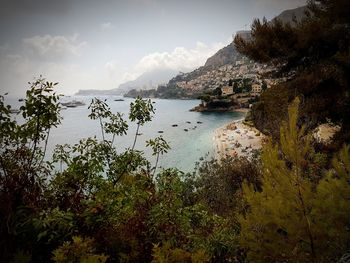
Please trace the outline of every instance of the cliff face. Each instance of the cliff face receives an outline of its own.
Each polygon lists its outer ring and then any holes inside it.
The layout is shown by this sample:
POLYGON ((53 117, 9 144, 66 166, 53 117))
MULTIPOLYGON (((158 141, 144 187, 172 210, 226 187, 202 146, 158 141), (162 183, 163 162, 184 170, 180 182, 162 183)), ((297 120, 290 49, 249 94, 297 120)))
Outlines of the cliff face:
POLYGON ((233 64, 239 59, 242 57, 237 51, 235 48, 233 43, 230 43, 229 45, 225 47, 220 50, 215 54, 212 57, 208 58, 204 66, 204 68, 212 69, 215 68, 228 64, 233 64))
POLYGON ((305 13, 307 10, 307 6, 304 6, 293 9, 284 11, 279 15, 272 20, 276 20, 277 19, 285 23, 294 23, 294 20, 299 21, 300 21, 305 17, 305 13))
MULTIPOLYGON (((220 67, 224 65, 231 64, 235 64, 238 59, 239 61, 242 57, 241 53, 240 55, 235 48, 233 43, 230 43, 229 45, 223 48, 216 53, 212 57, 208 58, 203 68, 211 69, 220 67)), ((272 20, 272 21, 276 19, 280 20, 285 23, 293 23, 295 20, 298 21, 302 20, 305 16, 305 12, 308 8, 305 6, 298 8, 284 11, 279 15, 272 20)), ((241 36, 243 39, 248 40, 251 38, 251 31, 237 31, 237 35, 241 36)))
POLYGON ((234 46, 233 42, 230 43, 230 44, 223 48, 219 50, 219 51, 209 58, 207 60, 204 66, 198 68, 191 72, 183 74, 178 75, 170 80, 168 84, 173 84, 180 81, 190 81, 195 79, 205 74, 210 71, 216 70, 221 67, 227 65, 235 65, 237 61, 242 59, 244 57, 239 53, 238 53, 234 46))

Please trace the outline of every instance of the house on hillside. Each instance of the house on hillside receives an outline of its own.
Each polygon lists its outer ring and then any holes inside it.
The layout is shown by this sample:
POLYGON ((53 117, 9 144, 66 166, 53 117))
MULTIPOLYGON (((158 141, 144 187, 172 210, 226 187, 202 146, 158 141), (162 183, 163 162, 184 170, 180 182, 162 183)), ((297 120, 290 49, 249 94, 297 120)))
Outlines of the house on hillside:
POLYGON ((261 94, 262 90, 262 85, 258 83, 256 83, 252 84, 252 86, 251 95, 256 96, 261 94))
POLYGON ((234 93, 233 88, 233 86, 224 86, 221 88, 222 94, 223 96, 232 95, 234 93))

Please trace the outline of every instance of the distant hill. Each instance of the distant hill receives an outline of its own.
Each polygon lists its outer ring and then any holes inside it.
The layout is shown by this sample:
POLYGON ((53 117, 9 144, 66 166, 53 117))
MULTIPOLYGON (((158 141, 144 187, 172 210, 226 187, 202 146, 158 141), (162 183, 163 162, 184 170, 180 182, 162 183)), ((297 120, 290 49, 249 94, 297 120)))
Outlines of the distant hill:
POLYGON ((117 88, 113 89, 105 90, 87 89, 89 90, 80 90, 74 95, 85 96, 104 95, 122 95, 123 93, 117 88))
POLYGON ((117 88, 106 90, 98 90, 94 89, 86 90, 79 90, 76 95, 88 96, 86 95, 122 95, 127 93, 131 90, 135 89, 136 91, 141 89, 146 90, 151 89, 156 87, 160 84, 166 84, 170 79, 178 74, 178 71, 173 70, 169 69, 165 69, 163 70, 155 70, 147 72, 143 74, 134 80, 122 84, 117 88))
POLYGON ((151 89, 156 87, 160 84, 164 84, 168 82, 172 77, 176 76, 179 72, 175 70, 169 69, 159 69, 151 71, 150 71, 143 74, 134 80, 133 81, 129 81, 120 85, 118 89, 119 89, 124 92, 130 91, 130 90, 134 89, 139 90, 141 89, 146 90, 151 89))

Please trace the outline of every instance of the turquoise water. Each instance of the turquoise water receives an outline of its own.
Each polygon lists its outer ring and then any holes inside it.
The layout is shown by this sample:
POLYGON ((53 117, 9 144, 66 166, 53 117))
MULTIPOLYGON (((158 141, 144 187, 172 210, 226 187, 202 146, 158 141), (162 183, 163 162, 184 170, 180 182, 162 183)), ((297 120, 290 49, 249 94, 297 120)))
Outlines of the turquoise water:
MULTIPOLYGON (((155 157, 151 155, 151 150, 145 148, 145 141, 158 136, 162 135, 171 146, 171 150, 166 154, 160 157, 159 164, 164 168, 175 167, 187 172, 193 170, 196 161, 203 157, 212 155, 214 151, 214 147, 212 138, 214 130, 233 120, 237 120, 243 118, 244 114, 239 112, 227 113, 205 113, 191 112, 188 110, 199 104, 199 100, 168 100, 154 99, 155 114, 152 122, 148 123, 141 127, 139 132, 143 134, 138 137, 135 149, 144 150, 147 158, 153 163, 155 162, 155 157), (164 131, 163 135, 158 133, 159 130, 164 131), (171 127, 176 123, 179 127, 171 127), (188 128, 188 133, 183 130, 188 128), (203 124, 197 124, 198 121, 203 124)), ((52 130, 48 144, 48 156, 50 156, 56 144, 62 144, 66 143, 71 144, 77 143, 80 139, 95 136, 101 138, 99 124, 97 120, 90 120, 88 117, 89 113, 88 106, 93 97, 76 97, 64 98, 64 101, 69 101, 74 99, 86 102, 86 106, 74 108, 69 108, 61 111, 62 123, 59 127, 52 130)), ((115 97, 99 97, 102 99, 107 99, 107 103, 113 112, 119 112, 124 113, 127 119, 129 106, 133 99, 125 98, 125 101, 114 101, 115 97)), ((136 125, 130 123, 128 134, 124 136, 116 138, 115 145, 119 151, 123 151, 126 147, 131 147, 136 129, 136 125)))

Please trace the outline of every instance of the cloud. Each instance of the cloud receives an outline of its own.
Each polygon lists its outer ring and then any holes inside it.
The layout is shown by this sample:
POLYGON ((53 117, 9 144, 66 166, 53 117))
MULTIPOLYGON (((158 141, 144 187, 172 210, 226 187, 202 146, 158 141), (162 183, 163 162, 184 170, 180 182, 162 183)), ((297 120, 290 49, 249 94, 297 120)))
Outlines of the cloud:
POLYGON ((110 61, 105 64, 105 69, 106 69, 109 76, 113 78, 114 77, 118 74, 119 74, 120 70, 121 70, 119 66, 118 67, 117 62, 113 61, 110 61))
POLYGON ((24 38, 22 41, 24 45, 25 49, 29 49, 34 57, 36 56, 44 58, 59 58, 69 56, 78 56, 81 54, 81 50, 85 47, 87 43, 83 41, 78 41, 78 36, 77 34, 71 37, 59 36, 46 35, 42 36, 36 36, 29 38, 24 38))
POLYGON ((19 49, 10 45, 4 45, 0 46, 0 77, 2 81, 1 88, 1 92, 7 91, 11 94, 24 94, 24 90, 28 87, 26 83, 33 80, 33 77, 44 76, 48 81, 59 82, 58 92, 66 94, 72 94, 76 92, 80 89, 111 89, 128 80, 133 80, 147 71, 172 69, 178 71, 189 71, 203 65, 208 58, 225 45, 222 43, 217 43, 208 45, 198 41, 193 48, 176 47, 172 51, 166 52, 155 52, 144 56, 133 66, 127 68, 121 65, 119 61, 113 60, 107 61, 103 63, 97 61, 92 57, 82 57, 85 63, 81 63, 81 57, 77 57, 81 54, 86 42, 79 40, 77 35, 71 37, 61 36, 44 35, 23 39, 23 44, 19 49), (70 59, 63 60, 59 58, 65 56, 70 59))
POLYGON ((114 28, 114 25, 110 22, 105 22, 107 23, 102 23, 100 26, 101 29, 104 30, 109 30, 114 28))
POLYGON ((189 71, 201 66, 203 66, 207 59, 214 54, 221 48, 226 45, 222 43, 216 43, 211 45, 207 45, 201 42, 197 42, 194 48, 189 49, 182 47, 176 47, 173 51, 169 52, 157 52, 149 54, 140 59, 140 60, 133 69, 124 74, 124 80, 131 80, 148 71, 158 70, 165 69, 169 69, 181 71, 189 71))

